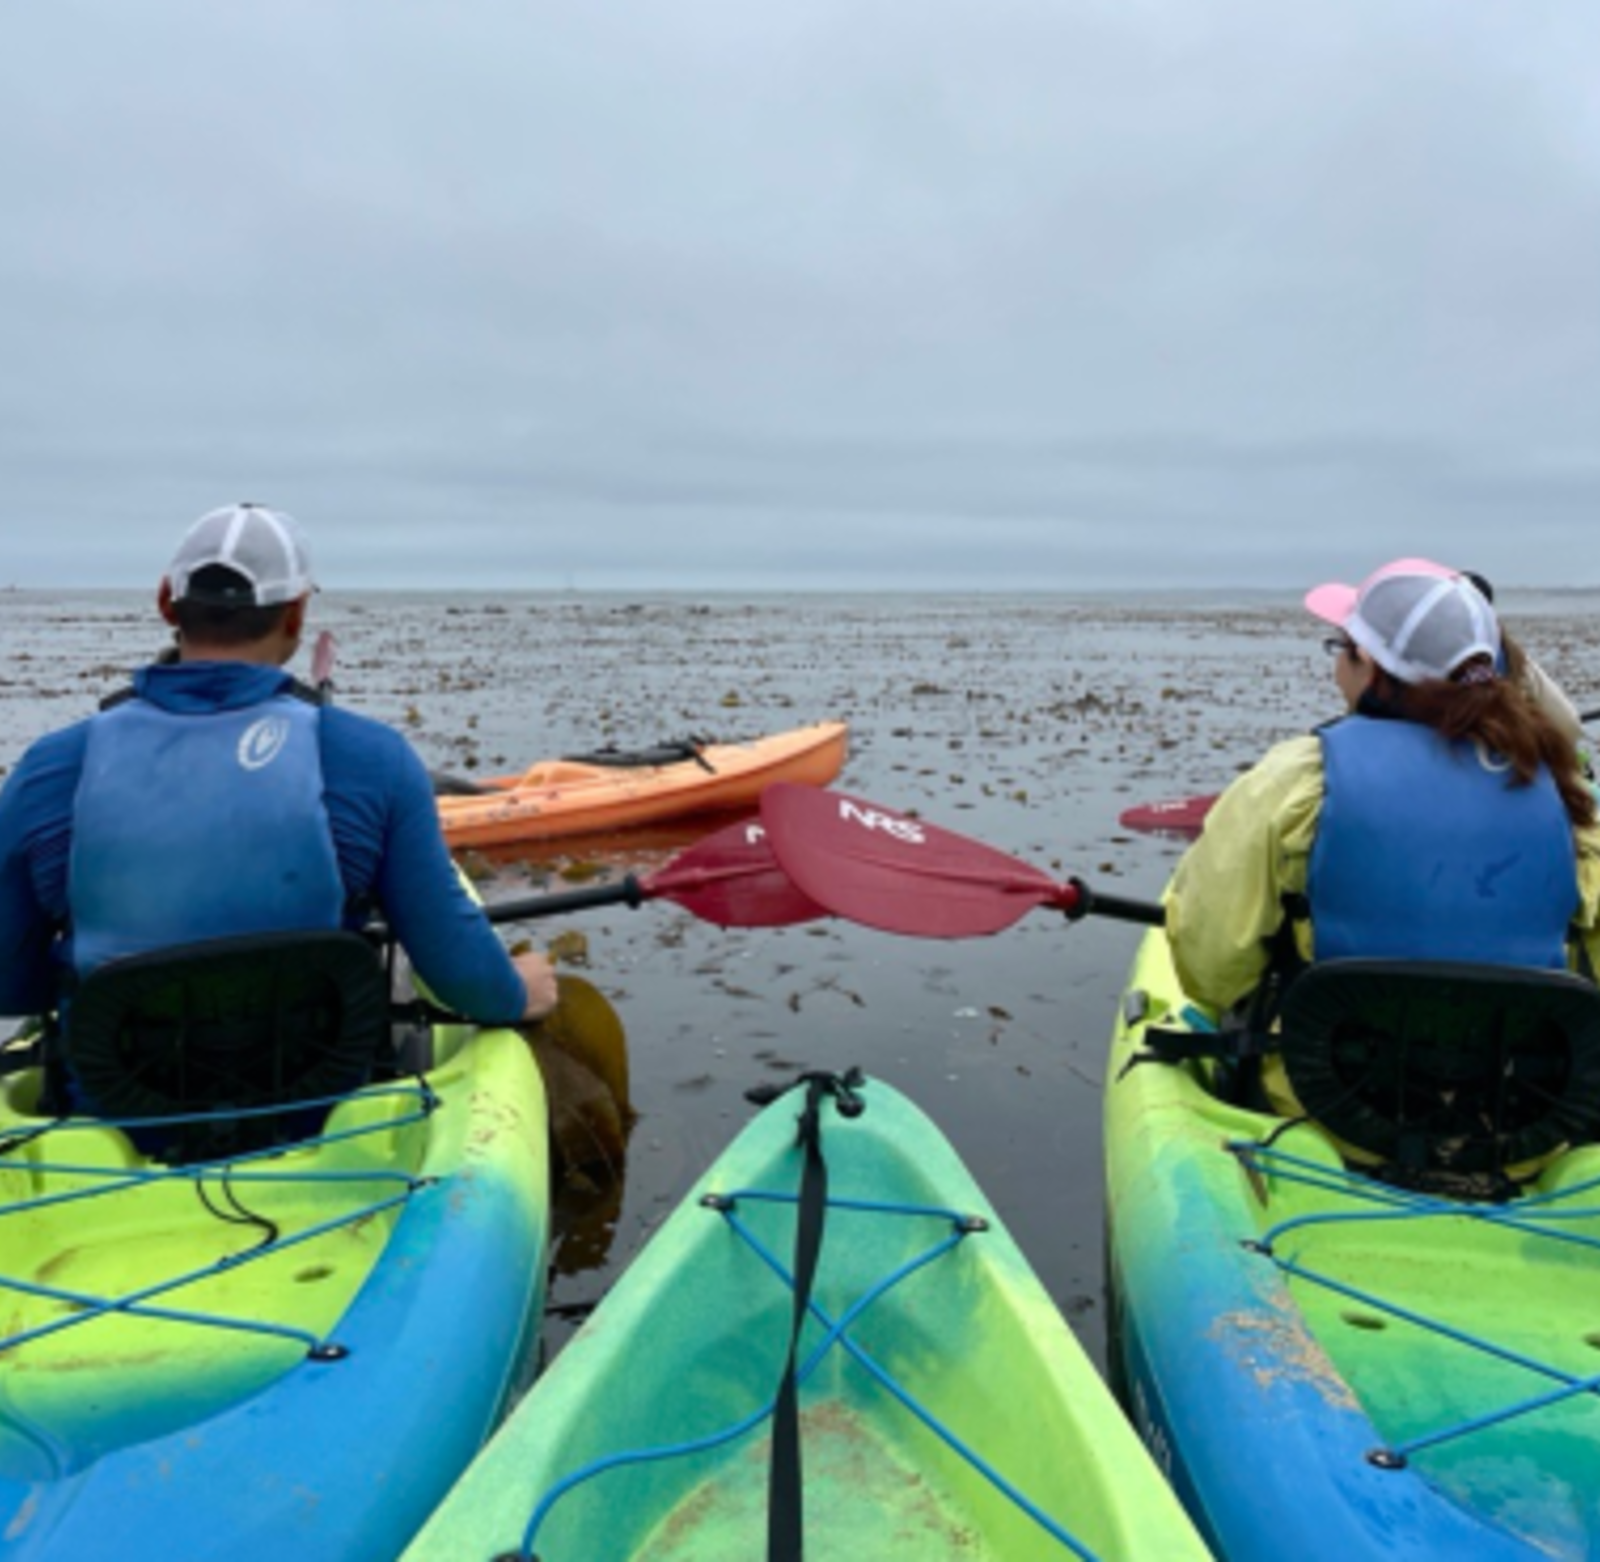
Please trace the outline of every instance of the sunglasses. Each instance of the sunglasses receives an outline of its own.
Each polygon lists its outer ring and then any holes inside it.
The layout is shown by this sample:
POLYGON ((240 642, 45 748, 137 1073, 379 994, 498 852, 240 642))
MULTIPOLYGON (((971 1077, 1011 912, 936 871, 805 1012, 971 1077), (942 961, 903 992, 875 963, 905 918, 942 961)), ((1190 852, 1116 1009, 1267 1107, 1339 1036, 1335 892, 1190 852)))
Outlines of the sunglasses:
POLYGON ((1329 656, 1335 658, 1347 654, 1353 656, 1357 655, 1357 646, 1346 636, 1328 636, 1321 641, 1322 647, 1329 656))

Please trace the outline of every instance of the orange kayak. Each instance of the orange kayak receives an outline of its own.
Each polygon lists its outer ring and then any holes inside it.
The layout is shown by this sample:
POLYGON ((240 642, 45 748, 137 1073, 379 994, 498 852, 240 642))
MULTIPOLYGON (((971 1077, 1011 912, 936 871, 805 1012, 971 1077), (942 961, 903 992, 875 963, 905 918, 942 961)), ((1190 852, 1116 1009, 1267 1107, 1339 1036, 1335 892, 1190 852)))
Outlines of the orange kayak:
POLYGON ((614 830, 690 814, 754 807, 765 787, 776 781, 824 786, 839 774, 847 754, 847 724, 830 721, 742 743, 694 745, 677 754, 629 756, 605 754, 538 762, 521 774, 478 781, 471 795, 439 795, 437 802, 444 834, 451 847, 489 846, 614 830))

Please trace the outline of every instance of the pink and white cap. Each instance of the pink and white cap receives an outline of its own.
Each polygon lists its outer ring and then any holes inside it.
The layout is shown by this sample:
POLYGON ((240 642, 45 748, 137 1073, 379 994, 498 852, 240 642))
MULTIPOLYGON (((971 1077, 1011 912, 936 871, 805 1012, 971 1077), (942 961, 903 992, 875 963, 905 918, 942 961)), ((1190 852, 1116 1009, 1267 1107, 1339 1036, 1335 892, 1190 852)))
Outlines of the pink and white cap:
POLYGON ((1304 599, 1309 612, 1343 629, 1355 643, 1394 677, 1405 683, 1450 679, 1465 662, 1482 655, 1497 663, 1502 649, 1498 622, 1491 604, 1461 573, 1429 560, 1408 557, 1380 567, 1357 587, 1332 582, 1312 589, 1304 599))
POLYGON ((308 545, 296 522, 289 515, 247 501, 213 510, 196 522, 182 540, 167 572, 173 601, 192 600, 223 606, 273 606, 293 602, 314 590, 308 545), (238 588, 220 592, 196 590, 191 584, 194 574, 210 566, 222 566, 241 579, 238 588))

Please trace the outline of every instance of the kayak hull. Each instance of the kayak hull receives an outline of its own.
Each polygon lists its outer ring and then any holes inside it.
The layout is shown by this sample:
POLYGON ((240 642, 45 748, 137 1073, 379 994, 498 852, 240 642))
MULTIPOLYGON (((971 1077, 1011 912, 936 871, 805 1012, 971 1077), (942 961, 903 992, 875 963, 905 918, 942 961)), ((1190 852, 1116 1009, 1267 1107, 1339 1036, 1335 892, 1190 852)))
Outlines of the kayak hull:
MULTIPOLYGON (((439 1031, 442 1064, 427 1076, 439 1106, 426 1113, 414 1081, 372 1087, 336 1106, 319 1140, 266 1159, 160 1177, 113 1127, 56 1128, 0 1157, 0 1273, 0 1461, 0 1557, 7 1562, 56 1562, 102 1554, 110 1536, 126 1558, 391 1562, 493 1430, 538 1338, 548 1217, 545 1103, 537 1067, 515 1031, 439 1031), (144 1296, 144 1302, 48 1333, 48 1325, 74 1309, 17 1287, 47 1286, 86 1298, 144 1296), (126 1179, 127 1189, 71 1201, 72 1239, 41 1196, 101 1185, 126 1179), (468 1296, 473 1326, 460 1327, 468 1296)), ((28 1085, 12 1079, 0 1135, 41 1122, 18 1109, 28 1085)))
POLYGON ((1600 1150, 1570 1151, 1510 1206, 1464 1205, 1402 1192, 1347 1170, 1322 1131, 1222 1103, 1205 1088, 1206 1065, 1144 1062, 1128 1069, 1149 1018, 1173 1026, 1183 1007, 1163 933, 1153 931, 1142 944, 1113 1043, 1107 1093, 1108 1286, 1118 1386, 1135 1424, 1217 1552, 1239 1562, 1292 1555, 1307 1562, 1376 1558, 1577 1559, 1600 1551, 1600 1405, 1572 1387, 1598 1370, 1592 1300, 1600 1273, 1600 1216, 1585 1185, 1600 1174, 1600 1150), (1542 1409, 1516 1409, 1544 1395, 1556 1398, 1542 1409))
MULTIPOLYGON (((807 1555, 884 1559, 1020 1559, 1073 1555, 1027 1508, 978 1472, 929 1422, 977 1453, 1016 1492, 1103 1557, 1203 1558, 1206 1554, 1059 1313, 949 1146, 918 1110, 880 1081, 865 1083, 863 1115, 846 1121, 825 1104, 822 1147, 828 1168, 830 1202, 813 1300, 835 1322, 875 1287, 899 1275, 813 1363, 825 1327, 811 1318, 798 1357, 813 1367, 799 1387, 807 1555), (906 1273, 931 1246, 951 1243, 951 1208, 979 1216, 987 1227, 906 1273)), ((787 1351, 793 1293, 732 1224, 737 1217, 786 1269, 793 1262, 795 1193, 801 1169, 792 1097, 752 1122, 658 1233, 406 1552, 406 1562, 456 1562, 516 1554, 525 1541, 545 1557, 617 1562, 642 1557, 716 1562, 765 1555, 772 1403, 787 1351), (702 1206, 707 1195, 734 1196, 732 1215, 702 1206)))
POLYGON ((630 828, 674 818, 754 807, 764 789, 775 781, 824 786, 838 776, 848 752, 848 727, 842 723, 822 723, 739 744, 709 744, 701 752, 703 764, 691 759, 660 765, 616 766, 565 760, 542 762, 518 776, 491 778, 480 795, 438 797, 437 801, 443 833, 452 848, 488 847, 630 828))

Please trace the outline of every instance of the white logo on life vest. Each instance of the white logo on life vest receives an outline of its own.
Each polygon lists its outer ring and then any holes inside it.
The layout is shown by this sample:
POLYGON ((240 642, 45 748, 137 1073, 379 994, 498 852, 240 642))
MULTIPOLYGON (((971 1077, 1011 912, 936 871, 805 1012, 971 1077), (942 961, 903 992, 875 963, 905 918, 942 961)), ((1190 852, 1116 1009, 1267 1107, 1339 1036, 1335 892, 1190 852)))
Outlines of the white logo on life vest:
POLYGON ((272 762, 283 748, 289 736, 290 724, 283 716, 268 716, 255 721, 241 736, 238 746, 238 757, 241 767, 247 770, 259 770, 272 762))
POLYGON ((926 843, 921 827, 914 821, 873 809, 864 809, 849 800, 841 799, 839 807, 840 821, 853 821, 870 830, 879 831, 907 844, 920 845, 926 843))

